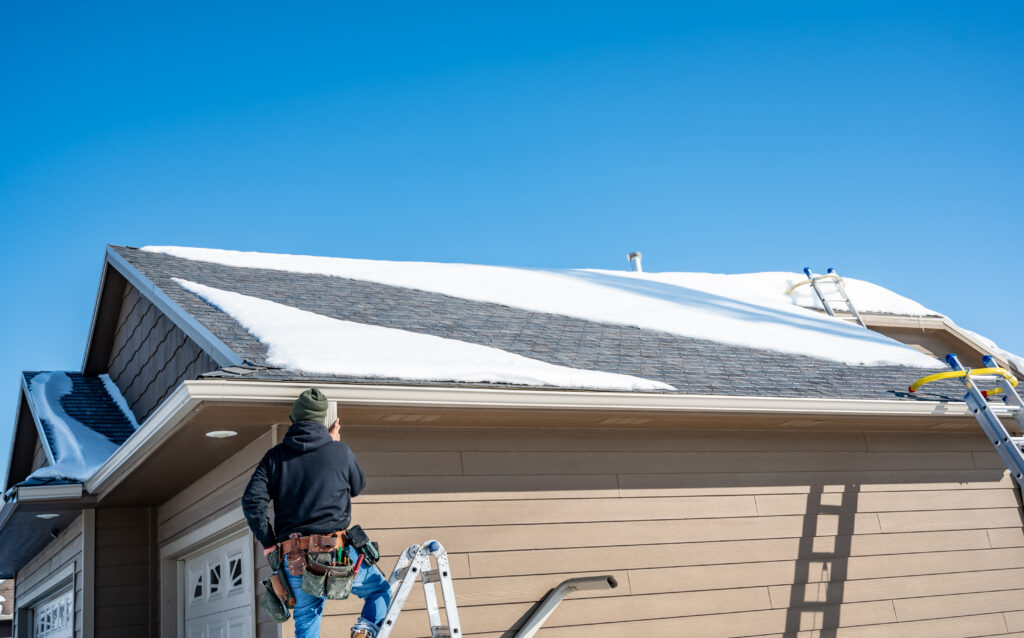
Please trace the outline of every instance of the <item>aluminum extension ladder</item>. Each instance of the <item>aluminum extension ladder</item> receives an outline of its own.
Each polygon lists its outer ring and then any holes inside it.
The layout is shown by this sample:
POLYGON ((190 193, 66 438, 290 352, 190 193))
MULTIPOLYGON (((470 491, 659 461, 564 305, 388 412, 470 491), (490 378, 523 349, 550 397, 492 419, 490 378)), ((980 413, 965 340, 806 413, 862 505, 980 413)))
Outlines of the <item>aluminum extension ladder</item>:
POLYGON ((446 552, 441 544, 435 540, 430 540, 420 545, 411 545, 400 556, 388 580, 392 599, 377 638, 388 638, 403 607, 409 596, 418 576, 422 582, 432 638, 460 638, 462 635, 450 569, 446 552), (434 583, 440 584, 447 624, 442 624, 434 583), (436 563, 436 569, 431 569, 431 555, 436 563))
POLYGON ((803 270, 809 280, 799 282, 787 288, 786 295, 790 294, 800 286, 809 284, 812 288, 827 314, 835 318, 836 314, 832 306, 833 303, 842 303, 846 305, 848 311, 854 318, 859 325, 866 328, 866 325, 847 294, 843 280, 836 272, 834 268, 829 268, 826 275, 814 275, 808 266, 803 270), (829 298, 821 287, 824 282, 831 282, 841 298, 829 298))
POLYGON ((998 453, 1017 482, 1024 490, 1024 452, 1021 448, 1024 439, 1012 437, 1000 420, 1001 416, 1012 416, 1024 432, 1024 402, 1015 389, 1018 380, 1009 372, 1000 367, 992 356, 983 356, 984 369, 965 369, 955 354, 947 354, 946 361, 953 371, 934 374, 920 379, 910 386, 911 393, 926 383, 948 378, 960 378, 967 390, 964 400, 998 453), (993 389, 983 390, 978 387, 978 382, 995 385, 993 389), (1002 405, 998 402, 988 402, 991 397, 1002 398, 1002 405))

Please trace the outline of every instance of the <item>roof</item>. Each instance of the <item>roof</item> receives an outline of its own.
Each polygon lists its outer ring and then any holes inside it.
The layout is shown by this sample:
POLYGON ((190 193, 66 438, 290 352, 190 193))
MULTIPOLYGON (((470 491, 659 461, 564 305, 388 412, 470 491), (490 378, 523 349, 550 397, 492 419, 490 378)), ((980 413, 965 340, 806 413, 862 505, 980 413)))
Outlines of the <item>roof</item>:
MULTIPOLYGON (((915 365, 854 365, 829 359, 687 336, 662 330, 539 311, 359 278, 268 268, 235 266, 126 247, 112 247, 113 251, 181 309, 185 320, 196 322, 247 363, 217 372, 216 376, 241 375, 248 379, 291 380, 360 383, 425 383, 431 385, 482 385, 478 383, 412 380, 408 378, 312 372, 274 364, 267 345, 242 326, 236 318, 186 288, 180 280, 273 303, 335 320, 389 328, 492 348, 556 366, 630 376, 672 386, 664 392, 741 396, 926 400, 959 400, 963 389, 955 382, 932 384, 913 396, 905 392, 910 382, 944 365, 936 359, 932 368, 915 365)), ((490 382, 488 387, 516 384, 490 382)))
POLYGON ((36 372, 23 372, 26 397, 36 423, 50 464, 31 475, 18 485, 56 484, 82 481, 89 476, 88 470, 99 465, 134 433, 136 426, 116 387, 102 376, 89 376, 74 372, 36 372), (63 388, 49 389, 43 387, 42 379, 65 383, 63 388))

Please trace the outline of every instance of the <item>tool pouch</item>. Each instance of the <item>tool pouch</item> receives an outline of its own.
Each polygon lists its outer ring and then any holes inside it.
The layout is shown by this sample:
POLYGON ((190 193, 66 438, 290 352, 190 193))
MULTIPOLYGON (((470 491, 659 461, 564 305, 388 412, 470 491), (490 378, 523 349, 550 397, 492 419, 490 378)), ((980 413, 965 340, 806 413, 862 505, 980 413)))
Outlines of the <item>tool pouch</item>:
POLYGON ((371 542, 364 530, 359 525, 355 525, 345 532, 349 543, 360 553, 364 556, 364 561, 367 565, 372 566, 377 563, 380 557, 379 549, 376 543, 371 542))
POLYGON ((279 545, 274 551, 267 555, 268 562, 273 572, 271 576, 262 582, 267 590, 260 604, 276 622, 283 622, 289 618, 288 609, 294 607, 295 603, 294 596, 284 575, 281 549, 279 545))
POLYGON ((292 534, 291 536, 293 551, 286 554, 287 560, 288 574, 295 576, 299 576, 303 574, 305 563, 305 557, 303 551, 297 548, 297 540, 300 534, 292 534))
POLYGON ((302 590, 308 594, 333 600, 342 600, 347 598, 351 591, 355 575, 352 565, 339 565, 332 560, 334 556, 334 552, 319 552, 315 553, 307 552, 305 570, 302 576, 302 590))
POLYGON ((270 578, 263 580, 262 583, 266 590, 260 601, 260 606, 267 612, 271 619, 278 623, 284 623, 291 617, 287 606, 275 590, 275 588, 272 582, 272 578, 281 578, 276 574, 270 578))

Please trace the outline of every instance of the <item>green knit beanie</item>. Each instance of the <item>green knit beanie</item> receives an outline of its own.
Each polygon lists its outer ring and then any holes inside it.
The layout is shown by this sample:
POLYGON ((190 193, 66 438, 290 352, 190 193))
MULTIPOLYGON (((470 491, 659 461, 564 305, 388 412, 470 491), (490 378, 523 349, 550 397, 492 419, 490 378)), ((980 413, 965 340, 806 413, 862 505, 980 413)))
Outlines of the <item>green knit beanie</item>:
POLYGON ((289 415, 291 422, 306 421, 315 421, 323 423, 326 417, 328 405, 325 395, 318 388, 312 388, 301 393, 297 400, 293 404, 289 415))

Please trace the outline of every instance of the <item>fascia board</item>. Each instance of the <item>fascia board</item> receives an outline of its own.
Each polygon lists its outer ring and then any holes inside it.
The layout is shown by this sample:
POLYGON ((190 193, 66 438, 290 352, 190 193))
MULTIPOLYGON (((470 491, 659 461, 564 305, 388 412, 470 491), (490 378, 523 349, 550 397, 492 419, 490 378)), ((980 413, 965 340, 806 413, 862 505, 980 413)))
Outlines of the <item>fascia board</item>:
POLYGON ((20 503, 57 500, 64 500, 81 498, 83 494, 83 486, 79 483, 56 485, 26 486, 17 488, 17 497, 16 502, 20 503))
POLYGON ((53 452, 50 448, 48 439, 45 434, 40 420, 39 420, 32 396, 29 390, 28 383, 24 375, 22 375, 21 382, 22 388, 26 401, 29 406, 31 416, 36 427, 41 446, 47 457, 49 464, 53 466, 56 462, 53 452))
POLYGON ((190 397, 188 385, 182 384, 173 392, 85 483, 85 490, 91 494, 97 494, 114 486, 119 482, 125 465, 135 457, 143 457, 158 446, 177 429, 187 414, 197 407, 201 401, 190 397))
POLYGON ((8 483, 10 476, 11 468, 14 458, 14 449, 17 438, 21 415, 23 400, 28 401, 24 397, 24 374, 19 374, 21 381, 19 384, 17 404, 14 426, 12 430, 8 452, 8 459, 3 480, 4 485, 3 490, 4 492, 11 487, 8 483))
MULTIPOLYGON (((573 391, 365 385, 317 383, 328 400, 339 404, 408 407, 530 409, 583 409, 608 411, 741 414, 745 413, 850 416, 971 417, 966 404, 941 402, 758 397, 573 391)), ((129 463, 145 458, 175 431, 189 413, 203 403, 236 402, 273 404, 290 403, 308 386, 309 382, 218 380, 184 381, 84 485, 88 493, 99 496, 119 484, 129 463)))
POLYGON ((162 312, 216 361, 222 367, 242 364, 242 358, 172 299, 111 247, 107 246, 106 262, 113 267, 133 286, 162 312))
MULTIPOLYGON (((763 413, 868 416, 913 416, 926 417, 971 416, 967 406, 959 403, 910 401, 830 399, 668 394, 655 393, 501 389, 337 384, 317 383, 328 399, 343 404, 479 408, 538 409, 580 409, 626 411, 651 411, 693 413, 763 413)), ((183 382, 193 398, 204 401, 241 401, 261 403, 291 402, 310 382, 278 382, 231 380, 198 380, 183 382)))
MULTIPOLYGON (((108 274, 109 262, 106 255, 105 255, 101 271, 99 285, 96 291, 96 296, 89 326, 89 331, 87 337, 85 350, 83 356, 81 369, 85 371, 93 341, 97 320, 99 316, 101 302, 108 274)), ((111 248, 108 244, 106 254, 111 253, 111 248)))

